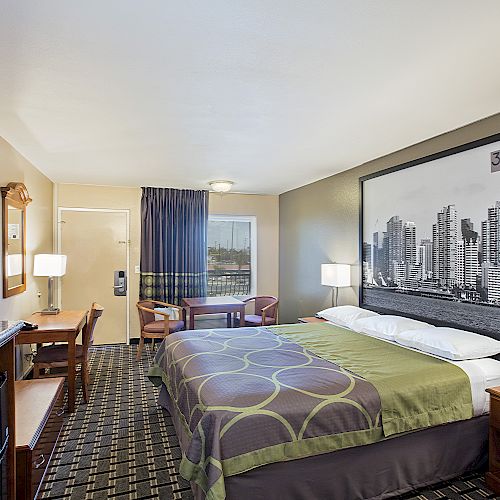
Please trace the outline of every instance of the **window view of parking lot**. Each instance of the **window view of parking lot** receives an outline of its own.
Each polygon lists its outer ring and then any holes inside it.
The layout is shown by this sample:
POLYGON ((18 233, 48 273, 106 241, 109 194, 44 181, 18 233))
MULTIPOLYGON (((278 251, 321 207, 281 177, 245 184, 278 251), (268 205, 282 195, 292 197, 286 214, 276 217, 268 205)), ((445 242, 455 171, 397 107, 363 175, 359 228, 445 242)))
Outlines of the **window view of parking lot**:
POLYGON ((251 225, 249 221, 210 219, 208 225, 208 296, 243 295, 249 294, 251 289, 251 225))

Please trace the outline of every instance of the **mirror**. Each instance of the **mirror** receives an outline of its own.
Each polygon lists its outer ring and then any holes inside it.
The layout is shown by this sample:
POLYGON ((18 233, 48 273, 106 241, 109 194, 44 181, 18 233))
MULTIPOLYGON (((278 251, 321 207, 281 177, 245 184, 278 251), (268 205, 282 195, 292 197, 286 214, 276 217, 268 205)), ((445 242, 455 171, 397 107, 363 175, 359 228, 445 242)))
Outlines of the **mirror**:
POLYGON ((21 183, 10 183, 6 186, 1 188, 2 202, 2 219, 3 291, 4 298, 23 292, 26 288, 26 267, 25 263, 26 251, 26 206, 31 202, 25 185, 21 183))

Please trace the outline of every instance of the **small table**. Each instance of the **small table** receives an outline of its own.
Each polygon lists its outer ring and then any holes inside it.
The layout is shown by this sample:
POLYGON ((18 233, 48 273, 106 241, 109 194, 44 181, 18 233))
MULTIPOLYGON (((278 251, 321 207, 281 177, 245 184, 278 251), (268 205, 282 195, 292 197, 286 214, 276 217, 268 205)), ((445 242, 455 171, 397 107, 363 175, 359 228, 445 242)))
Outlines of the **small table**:
POLYGON ((182 305, 189 308, 189 328, 193 331, 195 323, 195 315, 200 314, 204 314, 227 313, 227 324, 228 328, 231 327, 231 319, 232 313, 239 313, 239 326, 245 326, 245 302, 230 296, 226 297, 212 297, 186 298, 182 299, 182 305))
POLYGON ((63 342, 68 344, 68 411, 71 413, 75 411, 76 387, 76 339, 83 328, 86 324, 87 318, 87 311, 62 311, 56 315, 43 315, 39 313, 32 314, 28 321, 38 324, 38 329, 30 331, 21 331, 16 338, 16 344, 40 344, 54 342, 63 342))
POLYGON ((301 323, 322 323, 327 322, 327 320, 313 316, 314 317, 304 317, 298 318, 298 322, 301 323))

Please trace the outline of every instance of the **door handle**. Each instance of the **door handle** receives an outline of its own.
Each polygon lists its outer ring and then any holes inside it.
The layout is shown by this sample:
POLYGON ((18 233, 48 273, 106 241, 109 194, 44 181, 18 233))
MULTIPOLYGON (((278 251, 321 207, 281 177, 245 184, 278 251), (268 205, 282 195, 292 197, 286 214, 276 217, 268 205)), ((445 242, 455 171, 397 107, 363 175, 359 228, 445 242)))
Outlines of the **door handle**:
POLYGON ((127 292, 127 282, 126 271, 123 270, 119 271, 114 271, 114 296, 126 296, 127 292))

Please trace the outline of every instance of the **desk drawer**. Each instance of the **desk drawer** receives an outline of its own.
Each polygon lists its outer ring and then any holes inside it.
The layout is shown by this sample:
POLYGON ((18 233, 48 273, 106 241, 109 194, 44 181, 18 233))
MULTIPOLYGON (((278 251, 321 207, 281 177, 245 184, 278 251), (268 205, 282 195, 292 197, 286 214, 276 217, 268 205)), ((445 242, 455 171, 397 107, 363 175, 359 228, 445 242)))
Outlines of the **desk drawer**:
POLYGON ((33 496, 30 498, 35 498, 48 466, 52 454, 58 439, 63 423, 63 399, 61 393, 54 407, 34 448, 31 453, 31 479, 33 496))
MULTIPOLYGON (((16 447, 17 500, 32 500, 36 498, 58 439, 63 423, 63 396, 62 392, 64 379, 42 379, 30 381, 23 381, 25 391, 30 390, 32 394, 36 394, 38 398, 38 413, 33 407, 32 411, 40 418, 28 429, 34 432, 28 434, 28 439, 24 440, 22 445, 16 447), (32 383, 32 388, 27 384, 32 383), (56 385, 51 382, 55 381, 56 385)), ((25 397, 19 407, 29 412, 29 398, 25 397)), ((25 395, 31 395, 26 391, 25 395)), ((23 437, 27 436, 25 432, 23 437)))

